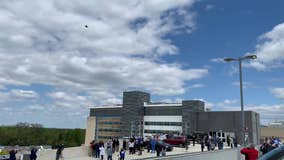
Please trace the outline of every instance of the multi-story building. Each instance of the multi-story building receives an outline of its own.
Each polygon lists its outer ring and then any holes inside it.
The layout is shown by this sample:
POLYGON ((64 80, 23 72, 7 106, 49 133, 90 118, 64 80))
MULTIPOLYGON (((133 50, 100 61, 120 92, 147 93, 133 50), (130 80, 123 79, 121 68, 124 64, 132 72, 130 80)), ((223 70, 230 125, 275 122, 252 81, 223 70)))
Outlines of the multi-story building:
MULTIPOLYGON (((241 120, 241 111, 210 111, 206 110, 204 102, 199 100, 184 100, 180 103, 153 103, 150 99, 150 94, 139 91, 123 92, 123 104, 114 106, 106 106, 90 108, 90 115, 87 120, 86 139, 85 143, 87 144, 94 139, 104 139, 117 137, 146 136, 158 134, 175 133, 187 135, 199 132, 208 133, 219 133, 219 137, 225 134, 220 134, 220 132, 229 134, 236 137, 240 143, 242 141, 241 134, 242 129, 240 124, 241 120)), ((259 114, 252 111, 245 111, 245 116, 246 134, 249 138, 248 141, 259 144, 259 114)))

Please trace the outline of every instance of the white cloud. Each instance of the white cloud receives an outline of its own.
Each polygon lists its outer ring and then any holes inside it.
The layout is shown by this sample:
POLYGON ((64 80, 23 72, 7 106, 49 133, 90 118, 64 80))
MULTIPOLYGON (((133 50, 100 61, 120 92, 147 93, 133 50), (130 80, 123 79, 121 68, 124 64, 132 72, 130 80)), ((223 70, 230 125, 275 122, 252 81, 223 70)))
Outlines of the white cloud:
POLYGON ((13 89, 15 90, 11 90, 11 95, 16 98, 21 99, 33 99, 38 98, 38 94, 34 91, 28 90, 23 90, 13 89))
POLYGON ((29 107, 28 105, 28 110, 31 110, 34 111, 32 110, 39 111, 45 110, 46 107, 45 106, 37 105, 30 105, 29 107))
POLYGON ((59 92, 52 92, 47 95, 54 99, 55 103, 53 104, 57 107, 72 108, 86 108, 92 104, 90 100, 89 100, 87 96, 82 96, 75 93, 68 93, 61 91, 57 91, 59 92))
POLYGON ((124 1, 126 3, 86 1, 82 2, 71 1, 41 1, 28 5, 20 1, 1 1, 2 5, 0 23, 2 23, 0 37, 1 41, 0 58, 4 60, 0 62, 0 84, 27 85, 34 83, 40 83, 62 88, 70 87, 78 90, 99 91, 104 90, 108 93, 110 89, 116 94, 123 89, 134 88, 142 88, 157 94, 171 95, 184 93, 184 81, 205 77, 208 69, 184 69, 178 64, 172 64, 158 63, 155 59, 159 59, 160 55, 177 53, 177 49, 170 40, 163 37, 176 30, 189 30, 195 25, 192 18, 194 14, 185 9, 193 4, 194 0, 162 1, 124 1), (187 19, 186 23, 176 22, 176 16, 187 19), (145 57, 139 59, 132 56, 145 57), (88 28, 83 28, 86 23, 88 28))
POLYGON ((188 89, 200 88, 204 87, 204 84, 196 83, 198 84, 194 84, 187 88, 190 88, 188 89))
POLYGON ((259 37, 260 42, 256 45, 256 50, 253 52, 247 54, 256 54, 258 58, 254 61, 249 62, 249 66, 253 67, 259 70, 268 70, 274 68, 283 67, 284 53, 284 23, 281 23, 273 28, 272 30, 264 34, 259 37))
POLYGON ((207 11, 211 11, 210 10, 214 9, 215 6, 211 4, 207 4, 205 7, 206 12, 207 11))
POLYGON ((284 88, 273 88, 270 90, 273 95, 278 98, 284 100, 284 88))
POLYGON ((36 100, 39 96, 36 92, 31 90, 27 90, 13 89, 14 90, 0 92, 0 103, 6 104, 4 103, 10 103, 8 102, 12 103, 16 101, 23 101, 36 100))
POLYGON ((225 63, 224 58, 214 58, 210 60, 211 62, 224 63, 225 63))
POLYGON ((185 93, 186 89, 185 84, 188 81, 201 78, 208 74, 208 69, 202 68, 186 68, 177 63, 169 64, 161 60, 164 55, 178 54, 178 49, 166 36, 170 34, 182 32, 191 33, 195 27, 194 20, 196 13, 189 11, 195 0, 169 0, 157 1, 147 0, 143 1, 135 0, 111 1, 86 0, 82 1, 70 0, 44 0, 35 2, 31 0, 21 1, 14 1, 2 0, 0 4, 0 25, 0 42, 0 86, 12 85, 18 88, 10 93, 0 93, 0 97, 8 97, 14 96, 33 100, 39 96, 36 92, 20 89, 23 85, 28 87, 34 84, 48 85, 53 89, 48 95, 55 104, 45 105, 31 104, 28 108, 33 111, 42 107, 50 109, 60 108, 68 113, 81 107, 92 105, 99 105, 109 103, 121 103, 121 97, 122 91, 135 88, 144 90, 157 95, 175 95, 185 93), (83 27, 88 24, 88 28, 83 27))

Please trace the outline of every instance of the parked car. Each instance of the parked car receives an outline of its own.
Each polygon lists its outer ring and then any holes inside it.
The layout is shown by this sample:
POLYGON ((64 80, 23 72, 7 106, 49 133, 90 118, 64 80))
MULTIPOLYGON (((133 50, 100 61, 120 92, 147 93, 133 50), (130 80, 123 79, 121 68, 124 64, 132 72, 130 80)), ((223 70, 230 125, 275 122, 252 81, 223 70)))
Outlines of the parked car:
POLYGON ((271 151, 270 151, 264 155, 259 158, 259 160, 284 160, 284 145, 283 145, 279 147, 274 149, 271 151))
POLYGON ((157 141, 157 143, 163 147, 167 148, 166 149, 166 151, 172 151, 173 150, 173 146, 169 144, 164 142, 165 141, 157 141))
POLYGON ((169 138, 163 140, 164 142, 169 144, 172 145, 178 146, 182 146, 184 147, 186 143, 187 139, 187 137, 185 136, 175 136, 171 137, 167 137, 169 138))

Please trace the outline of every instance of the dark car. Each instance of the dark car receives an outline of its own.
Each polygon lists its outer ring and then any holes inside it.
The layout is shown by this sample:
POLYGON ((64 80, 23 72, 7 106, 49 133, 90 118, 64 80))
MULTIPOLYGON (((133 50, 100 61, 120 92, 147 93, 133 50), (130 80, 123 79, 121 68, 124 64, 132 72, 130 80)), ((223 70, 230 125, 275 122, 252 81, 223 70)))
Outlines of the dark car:
POLYGON ((173 146, 169 144, 162 141, 157 141, 158 144, 161 145, 161 146, 166 148, 166 151, 172 151, 173 150, 173 146))
POLYGON ((279 147, 274 149, 271 151, 260 157, 259 160, 284 160, 284 145, 283 145, 279 147))

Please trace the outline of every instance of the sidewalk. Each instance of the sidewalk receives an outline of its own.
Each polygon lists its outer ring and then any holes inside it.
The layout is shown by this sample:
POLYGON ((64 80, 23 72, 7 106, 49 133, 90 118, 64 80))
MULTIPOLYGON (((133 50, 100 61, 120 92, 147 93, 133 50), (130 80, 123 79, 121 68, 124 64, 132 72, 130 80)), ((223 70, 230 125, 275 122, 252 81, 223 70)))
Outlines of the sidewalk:
MULTIPOLYGON (((190 144, 189 148, 187 152, 185 148, 182 148, 174 147, 173 151, 165 153, 168 155, 173 155, 187 153, 197 152, 201 152, 201 148, 200 144, 196 144, 194 147, 191 145, 190 144)), ((144 151, 142 154, 143 155, 134 154, 136 155, 129 155, 127 151, 126 155, 126 160, 132 160, 144 158, 156 157, 156 153, 149 153, 144 151)), ((94 158, 89 157, 85 156, 87 157, 67 158, 69 159, 65 158, 65 160, 94 160, 94 158)), ((113 154, 113 160, 118 160, 118 152, 117 152, 113 154)), ((225 149, 227 148, 229 147, 225 147, 225 149)), ((106 156, 104 159, 106 160, 106 156)), ((69 153, 64 153, 67 154, 69 153)))

